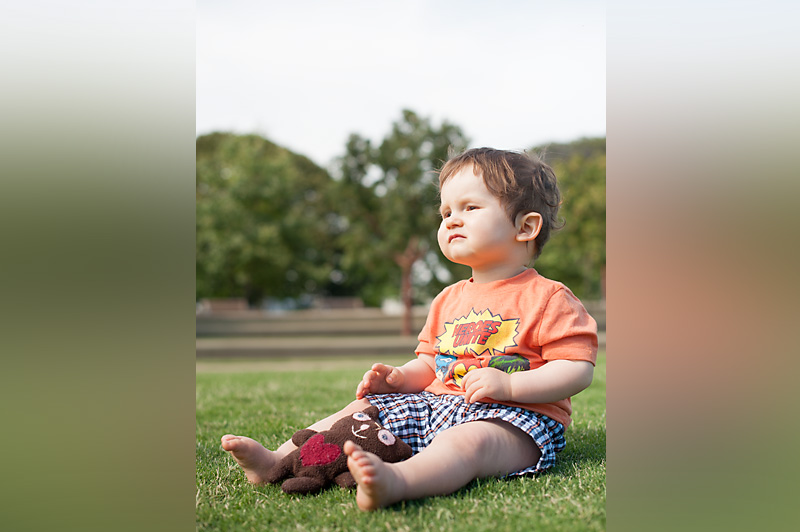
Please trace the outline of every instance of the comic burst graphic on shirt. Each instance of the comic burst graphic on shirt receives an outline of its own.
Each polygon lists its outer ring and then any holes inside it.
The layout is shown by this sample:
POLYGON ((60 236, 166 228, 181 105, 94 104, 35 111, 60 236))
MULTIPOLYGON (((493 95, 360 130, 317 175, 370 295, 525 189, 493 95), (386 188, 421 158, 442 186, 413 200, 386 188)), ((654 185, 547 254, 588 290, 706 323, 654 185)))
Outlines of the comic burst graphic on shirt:
POLYGON ((473 308, 469 314, 444 325, 446 331, 437 338, 438 342, 436 347, 439 353, 444 355, 463 356, 478 356, 487 355, 491 356, 503 353, 509 348, 518 346, 515 340, 518 332, 519 319, 504 320, 501 316, 492 314, 488 308, 477 314, 473 308))

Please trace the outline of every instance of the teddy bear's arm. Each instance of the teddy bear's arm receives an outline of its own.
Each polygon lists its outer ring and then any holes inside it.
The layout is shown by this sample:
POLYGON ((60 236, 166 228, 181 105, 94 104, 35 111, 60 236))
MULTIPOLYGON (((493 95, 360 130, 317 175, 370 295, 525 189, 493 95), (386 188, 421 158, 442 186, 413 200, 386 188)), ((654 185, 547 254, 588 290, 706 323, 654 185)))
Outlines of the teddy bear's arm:
POLYGON ((307 441, 312 437, 317 434, 317 431, 310 429, 303 429, 294 433, 291 439, 294 445, 300 447, 307 441))

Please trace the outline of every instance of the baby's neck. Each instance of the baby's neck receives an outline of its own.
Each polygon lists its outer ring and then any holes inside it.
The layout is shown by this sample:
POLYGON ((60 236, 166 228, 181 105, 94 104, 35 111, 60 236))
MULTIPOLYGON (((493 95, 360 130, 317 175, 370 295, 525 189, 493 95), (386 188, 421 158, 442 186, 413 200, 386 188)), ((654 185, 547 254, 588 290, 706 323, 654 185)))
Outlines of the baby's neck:
POLYGON ((527 268, 524 266, 504 266, 487 270, 477 270, 473 269, 472 276, 473 283, 482 284, 502 280, 509 279, 523 273, 527 268))

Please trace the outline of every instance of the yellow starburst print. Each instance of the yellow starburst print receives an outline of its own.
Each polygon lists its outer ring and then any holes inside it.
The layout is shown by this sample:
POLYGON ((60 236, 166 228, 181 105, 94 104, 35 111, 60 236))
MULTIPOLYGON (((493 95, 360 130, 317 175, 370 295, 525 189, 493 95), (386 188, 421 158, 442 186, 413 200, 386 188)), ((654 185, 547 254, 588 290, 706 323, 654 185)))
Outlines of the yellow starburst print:
POLYGON ((500 353, 505 353, 507 348, 517 346, 515 339, 518 333, 519 319, 503 320, 501 316, 493 314, 487 309, 477 313, 472 309, 468 315, 457 319, 450 323, 445 323, 445 332, 437 338, 438 342, 436 347, 440 353, 444 354, 462 356, 467 355, 480 356, 485 354, 490 356, 500 353))

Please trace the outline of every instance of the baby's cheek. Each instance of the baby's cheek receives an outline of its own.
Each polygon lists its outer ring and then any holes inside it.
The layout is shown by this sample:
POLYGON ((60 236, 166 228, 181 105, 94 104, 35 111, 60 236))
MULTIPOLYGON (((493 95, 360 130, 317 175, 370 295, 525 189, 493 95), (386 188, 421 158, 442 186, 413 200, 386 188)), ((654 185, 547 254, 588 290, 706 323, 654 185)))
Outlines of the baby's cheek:
POLYGON ((443 252, 446 248, 447 242, 447 237, 446 235, 441 228, 437 234, 437 241, 440 248, 443 252))

